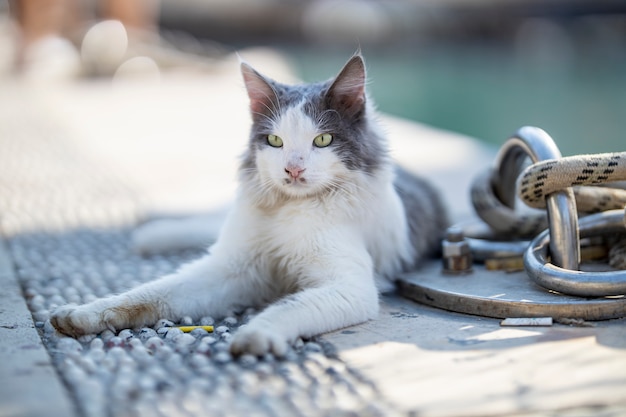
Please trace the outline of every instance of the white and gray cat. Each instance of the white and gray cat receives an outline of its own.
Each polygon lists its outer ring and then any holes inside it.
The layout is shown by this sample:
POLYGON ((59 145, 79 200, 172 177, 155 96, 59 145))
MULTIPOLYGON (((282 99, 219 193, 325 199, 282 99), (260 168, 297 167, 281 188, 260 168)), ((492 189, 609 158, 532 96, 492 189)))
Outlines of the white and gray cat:
POLYGON ((436 250, 447 222, 444 209, 438 195, 427 183, 396 166, 389 158, 386 141, 377 124, 373 108, 365 90, 366 78, 363 58, 358 54, 350 59, 336 78, 320 83, 291 86, 269 80, 244 62, 240 65, 250 101, 253 122, 248 146, 239 170, 240 184, 235 202, 224 223, 217 241, 202 258, 182 267, 179 271, 126 292, 79 306, 73 305, 62 306, 52 314, 51 323, 62 333, 73 336, 152 324, 161 318, 221 316, 250 306, 263 310, 235 333, 231 345, 232 354, 285 354, 289 343, 300 337, 309 337, 366 321, 378 315, 378 290, 389 289, 397 273, 416 267, 420 259, 436 250))

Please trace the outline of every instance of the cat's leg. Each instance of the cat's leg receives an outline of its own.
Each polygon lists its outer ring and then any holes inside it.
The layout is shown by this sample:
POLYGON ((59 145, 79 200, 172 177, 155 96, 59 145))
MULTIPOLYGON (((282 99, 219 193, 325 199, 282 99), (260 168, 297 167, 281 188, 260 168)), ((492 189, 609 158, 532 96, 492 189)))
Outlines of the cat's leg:
POLYGON ((96 334, 106 329, 116 330, 154 324, 158 319, 166 317, 177 318, 188 316, 195 318, 224 315, 235 309, 265 302, 276 295, 268 294, 269 288, 257 279, 252 272, 243 270, 233 270, 233 265, 242 265, 236 262, 223 262, 210 255, 208 255, 183 267, 178 272, 144 284, 124 293, 96 300, 83 306, 70 305, 62 306, 55 310, 51 317, 51 324, 61 333, 75 337, 86 334, 96 334))
POLYGON ((308 271, 312 276, 317 275, 307 287, 276 302, 260 313, 236 333, 231 344, 231 351, 234 355, 245 353, 260 355, 270 352, 282 357, 286 353, 288 345, 300 337, 309 337, 366 321, 377 316, 379 308, 377 291, 374 281, 371 262, 355 260, 350 263, 344 259, 333 264, 330 260, 317 263, 315 268, 308 271))

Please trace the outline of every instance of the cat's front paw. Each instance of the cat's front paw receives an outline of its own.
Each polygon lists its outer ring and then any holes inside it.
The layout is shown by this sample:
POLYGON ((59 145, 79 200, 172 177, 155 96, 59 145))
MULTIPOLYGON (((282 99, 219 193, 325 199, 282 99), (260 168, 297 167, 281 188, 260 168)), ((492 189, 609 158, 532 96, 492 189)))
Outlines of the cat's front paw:
POLYGON ((101 318, 101 315, 90 311, 84 306, 78 306, 70 304, 59 307, 51 314, 50 322, 56 330, 65 335, 77 338, 83 335, 100 333, 108 327, 101 318))
POLYGON ((267 353, 271 353, 277 356, 282 357, 286 355, 288 348, 288 343, 285 337, 276 332, 270 330, 251 327, 242 327, 234 336, 230 348, 231 354, 236 356, 244 354, 251 354, 257 356, 261 356, 267 353))

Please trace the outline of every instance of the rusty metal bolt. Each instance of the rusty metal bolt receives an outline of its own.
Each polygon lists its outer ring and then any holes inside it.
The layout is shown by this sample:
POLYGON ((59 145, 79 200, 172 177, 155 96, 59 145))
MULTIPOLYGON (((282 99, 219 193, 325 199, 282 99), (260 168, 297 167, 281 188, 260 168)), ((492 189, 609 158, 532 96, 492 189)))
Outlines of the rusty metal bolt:
POLYGON ((471 273, 473 261, 469 245, 464 236, 462 231, 459 227, 453 226, 447 229, 445 238, 442 242, 443 264, 443 268, 442 272, 446 274, 454 274, 454 275, 471 273))

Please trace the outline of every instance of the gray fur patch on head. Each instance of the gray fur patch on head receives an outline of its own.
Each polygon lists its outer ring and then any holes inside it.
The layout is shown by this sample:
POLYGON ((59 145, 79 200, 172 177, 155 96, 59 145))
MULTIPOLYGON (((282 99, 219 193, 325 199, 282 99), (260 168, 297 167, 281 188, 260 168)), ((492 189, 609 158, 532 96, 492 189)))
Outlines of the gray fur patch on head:
POLYGON ((285 85, 264 77, 246 64, 241 65, 251 103, 251 108, 253 121, 248 149, 244 156, 241 167, 242 171, 249 173, 255 169, 255 155, 257 150, 267 145, 266 138, 278 117, 291 107, 302 104, 303 111, 320 126, 320 130, 333 135, 333 142, 328 148, 336 154, 349 170, 358 170, 371 174, 387 161, 388 154, 385 140, 378 132, 375 126, 375 116, 365 92, 365 71, 363 59, 360 55, 355 55, 347 63, 337 77, 326 82, 298 85, 285 85))

